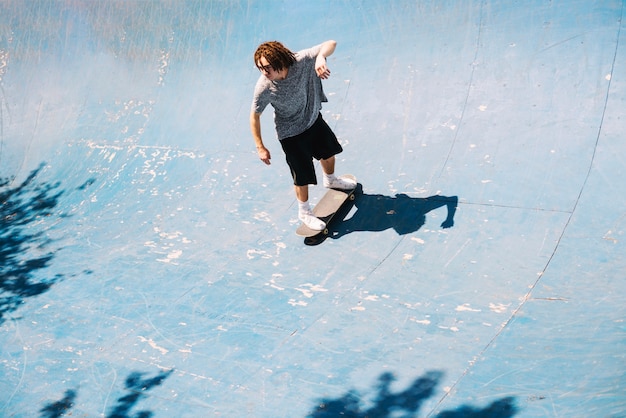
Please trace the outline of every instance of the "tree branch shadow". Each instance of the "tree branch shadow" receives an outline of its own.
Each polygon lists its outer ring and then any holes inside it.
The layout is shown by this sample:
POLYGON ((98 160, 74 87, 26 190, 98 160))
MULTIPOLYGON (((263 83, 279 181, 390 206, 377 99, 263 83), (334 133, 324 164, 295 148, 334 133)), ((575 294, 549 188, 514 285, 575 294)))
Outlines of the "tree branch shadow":
POLYGON ((67 390, 64 397, 60 400, 49 404, 45 406, 40 410, 41 414, 41 418, 57 418, 62 416, 66 414, 66 412, 70 411, 74 404, 75 399, 77 395, 76 390, 67 390))
MULTIPOLYGON (((172 370, 162 372, 152 378, 143 378, 144 373, 135 372, 131 373, 126 379, 125 386, 128 394, 119 398, 115 407, 111 413, 107 415, 107 418, 128 418, 131 410, 140 400, 146 396, 146 392, 157 386, 160 386, 169 376, 173 371, 172 370)), ((152 412, 148 411, 140 411, 134 415, 139 418, 147 418, 152 416, 152 412)))
MULTIPOLYGON (((333 418, 337 417, 354 418, 374 418, 415 417, 424 402, 432 396, 443 375, 441 371, 430 371, 416 379, 404 390, 393 392, 390 385, 396 380, 392 373, 382 373, 375 388, 376 393, 372 402, 365 402, 369 397, 354 390, 350 390, 337 398, 325 398, 318 401, 316 407, 308 414, 306 418, 333 418)), ((449 410, 438 413, 434 418, 512 418, 518 411, 513 397, 504 397, 483 408, 465 405, 453 410, 449 410)))
POLYGON ((51 240, 45 237, 43 231, 37 231, 36 225, 45 218, 54 215, 54 210, 63 192, 59 190, 60 183, 37 182, 36 179, 43 166, 36 169, 18 186, 10 188, 11 179, 0 179, 0 218, 2 222, 0 233, 0 325, 4 322, 6 314, 15 311, 26 299, 44 293, 55 283, 63 279, 63 275, 58 274, 48 278, 38 278, 36 273, 48 267, 54 257, 54 253, 44 250, 51 244, 51 240))
MULTIPOLYGON (((133 416, 137 418, 149 418, 154 414, 150 411, 146 410, 139 411, 131 415, 132 410, 141 400, 147 396, 147 392, 156 387, 161 385, 170 375, 174 370, 172 369, 167 371, 163 371, 153 377, 144 378, 145 373, 137 372, 132 372, 126 379, 125 384, 126 394, 118 398, 116 404, 106 418, 129 418, 133 416)), ((71 410, 74 406, 77 395, 77 390, 67 390, 64 397, 61 400, 47 404, 40 411, 40 418, 57 418, 64 416, 72 415, 71 410)))

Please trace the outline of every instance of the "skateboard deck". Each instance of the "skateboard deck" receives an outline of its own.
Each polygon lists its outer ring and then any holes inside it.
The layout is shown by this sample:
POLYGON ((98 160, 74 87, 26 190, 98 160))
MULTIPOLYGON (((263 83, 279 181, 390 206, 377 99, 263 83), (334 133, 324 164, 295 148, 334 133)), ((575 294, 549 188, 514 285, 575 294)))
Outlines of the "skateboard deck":
POLYGON ((321 231, 312 229, 303 224, 298 227, 296 231, 297 235, 307 238, 319 235, 328 235, 328 225, 344 203, 348 200, 354 200, 356 187, 356 178, 352 175, 344 175, 339 177, 354 180, 355 182, 355 188, 348 190, 329 189, 312 210, 314 215, 326 223, 326 228, 321 231))

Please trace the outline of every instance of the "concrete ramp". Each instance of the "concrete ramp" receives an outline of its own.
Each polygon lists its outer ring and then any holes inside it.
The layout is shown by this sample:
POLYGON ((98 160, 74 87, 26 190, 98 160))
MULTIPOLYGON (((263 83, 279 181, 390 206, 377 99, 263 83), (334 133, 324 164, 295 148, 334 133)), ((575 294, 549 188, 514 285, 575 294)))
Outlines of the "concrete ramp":
MULTIPOLYGON (((622 1, 305 1, 6 1, 0 1, 0 416, 10 417, 350 417, 626 417, 626 118, 626 43, 622 1), (338 43, 324 87, 329 99, 322 112, 345 148, 337 163, 338 174, 353 173, 361 185, 355 202, 321 245, 308 246, 296 235, 297 211, 290 178, 268 109, 262 117, 263 135, 274 157, 269 168, 258 160, 248 126, 252 89, 259 75, 251 57, 259 42, 277 39, 295 51, 334 38, 338 43)), ((322 197, 322 187, 311 188, 313 203, 322 197)))

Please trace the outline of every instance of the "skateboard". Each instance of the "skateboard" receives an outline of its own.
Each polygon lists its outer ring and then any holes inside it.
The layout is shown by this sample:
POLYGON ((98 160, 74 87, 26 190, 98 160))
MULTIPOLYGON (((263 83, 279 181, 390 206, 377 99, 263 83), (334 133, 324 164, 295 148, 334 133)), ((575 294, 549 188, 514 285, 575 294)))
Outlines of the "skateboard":
POLYGON ((326 193, 313 209, 313 214, 326 223, 326 228, 321 231, 312 229, 303 224, 296 229, 296 234, 306 238, 305 242, 315 237, 323 239, 329 234, 328 226, 338 211, 346 201, 352 201, 355 199, 356 181, 356 177, 352 175, 343 175, 342 178, 354 180, 355 184, 355 188, 349 190, 329 189, 326 193))

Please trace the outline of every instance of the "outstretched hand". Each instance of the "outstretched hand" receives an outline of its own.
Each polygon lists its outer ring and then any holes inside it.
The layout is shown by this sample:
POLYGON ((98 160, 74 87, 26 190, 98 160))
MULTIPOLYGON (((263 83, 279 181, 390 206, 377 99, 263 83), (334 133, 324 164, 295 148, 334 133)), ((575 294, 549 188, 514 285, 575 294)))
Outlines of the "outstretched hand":
POLYGON ((328 68, 326 64, 326 58, 322 55, 318 55, 316 61, 315 70, 318 77, 322 79, 326 79, 329 78, 330 74, 330 70, 328 68))

